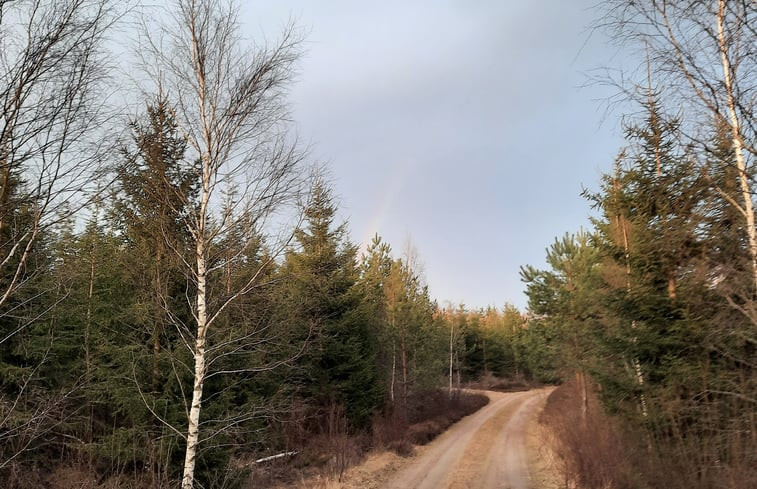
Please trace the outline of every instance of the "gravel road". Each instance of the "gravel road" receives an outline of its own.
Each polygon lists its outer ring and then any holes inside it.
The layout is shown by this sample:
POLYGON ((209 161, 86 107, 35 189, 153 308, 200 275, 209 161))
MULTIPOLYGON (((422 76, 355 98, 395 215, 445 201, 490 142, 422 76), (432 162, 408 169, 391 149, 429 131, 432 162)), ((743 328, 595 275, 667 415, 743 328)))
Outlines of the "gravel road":
POLYGON ((523 392, 505 393, 486 391, 491 400, 489 404, 474 414, 460 421, 426 447, 413 461, 393 475, 382 487, 386 489, 529 489, 529 475, 525 442, 526 429, 551 389, 547 388, 523 392))

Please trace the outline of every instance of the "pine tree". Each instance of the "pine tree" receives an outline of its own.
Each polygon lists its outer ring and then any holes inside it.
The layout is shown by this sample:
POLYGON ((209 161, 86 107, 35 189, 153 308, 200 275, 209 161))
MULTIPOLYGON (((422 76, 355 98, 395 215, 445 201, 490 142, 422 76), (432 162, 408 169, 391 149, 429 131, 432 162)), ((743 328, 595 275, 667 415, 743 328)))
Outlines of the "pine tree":
MULTIPOLYGON (((592 237, 589 233, 582 231, 574 235, 566 233, 562 238, 557 239, 547 250, 546 260, 551 270, 537 270, 529 266, 521 267, 521 278, 526 283, 529 308, 530 312, 538 317, 539 326, 529 326, 537 331, 542 328, 544 334, 536 338, 551 341, 559 340, 558 368, 565 374, 574 372, 582 394, 582 416, 585 421, 588 408, 588 381, 586 377, 591 369, 595 347, 594 343, 599 326, 597 322, 598 310, 598 265, 600 261, 599 251, 592 242, 592 237)), ((542 343, 539 348, 553 349, 557 346, 542 343)))

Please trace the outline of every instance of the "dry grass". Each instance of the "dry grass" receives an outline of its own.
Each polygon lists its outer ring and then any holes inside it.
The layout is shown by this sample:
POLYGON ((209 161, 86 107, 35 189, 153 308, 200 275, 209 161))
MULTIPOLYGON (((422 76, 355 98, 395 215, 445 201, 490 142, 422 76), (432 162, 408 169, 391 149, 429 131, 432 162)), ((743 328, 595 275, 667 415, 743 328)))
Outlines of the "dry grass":
MULTIPOLYGON (((757 450, 750 434, 743 431, 712 430, 712 434, 690 431, 685 435, 662 434, 657 439, 645 433, 636 433, 623 429, 619 419, 605 415, 597 404, 596 397, 590 396, 589 410, 586 419, 582 419, 579 393, 575 385, 569 383, 555 390, 548 400, 540 422, 549 431, 563 478, 563 487, 586 489, 641 489, 651 488, 674 489, 757 489, 757 450)), ((698 419, 699 425, 706 426, 708 420, 698 419)))
POLYGON ((562 473, 564 487, 587 489, 630 489, 639 487, 632 455, 628 448, 628 443, 616 422, 603 413, 594 396, 590 397, 588 411, 584 419, 581 413, 581 400, 578 388, 572 383, 568 383, 555 390, 548 399, 541 417, 541 424, 547 428, 551 437, 551 444, 557 457, 556 462, 562 473))
POLYGON ((402 457, 390 451, 376 451, 368 454, 361 464, 347 469, 340 480, 325 474, 317 474, 307 478, 301 478, 296 484, 281 486, 275 489, 295 488, 300 489, 378 489, 400 468, 409 463, 410 459, 402 457))
POLYGON ((408 423, 403 423, 401 416, 391 415, 374 421, 374 447, 391 449, 400 455, 405 456, 412 454, 412 445, 425 445, 445 431, 452 425, 464 417, 477 411, 488 403, 489 399, 485 395, 467 392, 455 391, 451 397, 446 391, 437 390, 426 392, 415 396, 410 403, 408 410, 408 423))
POLYGON ((499 378, 490 373, 483 376, 475 382, 469 382, 466 386, 470 389, 486 390, 502 392, 517 392, 529 390, 535 388, 542 387, 542 384, 526 379, 523 375, 518 375, 508 378, 499 378))
MULTIPOLYGON (((403 458, 413 454, 416 446, 428 443, 460 419, 478 410, 488 402, 488 397, 478 394, 458 393, 450 399, 446 391, 429 391, 413 397, 409 403, 407 416, 401 416, 396 412, 374 417, 371 433, 349 433, 343 410, 337 404, 315 416, 308 416, 310 424, 290 423, 290 432, 285 433, 286 445, 299 452, 295 457, 284 457, 262 464, 255 464, 255 454, 249 454, 235 458, 230 470, 238 474, 249 471, 242 488, 289 488, 294 487, 318 489, 341 487, 367 489, 378 487, 373 481, 382 474, 389 476, 402 462, 403 458)), ((59 489, 74 487, 89 489, 154 488, 161 486, 129 474, 123 477, 115 476, 98 482, 87 468, 60 464, 52 473, 42 474, 26 471, 6 480, 10 482, 9 488, 28 489, 34 488, 59 489)))
POLYGON ((404 463, 404 459, 414 454, 416 446, 427 444, 462 418, 476 411, 488 403, 489 399, 481 394, 457 392, 451 399, 446 391, 428 391, 413 397, 409 403, 407 417, 395 411, 373 419, 371 437, 349 436, 337 429, 328 436, 313 437, 304 453, 288 461, 282 461, 262 470, 256 470, 248 483, 248 487, 261 487, 323 489, 343 488, 368 489, 379 487, 379 481, 386 479, 404 463))
POLYGON ((562 489, 566 487, 561 462, 555 444, 555 438, 550 430, 543 424, 538 422, 539 415, 543 410, 546 403, 546 397, 534 412, 526 438, 526 448, 528 456, 532 487, 543 489, 562 489))

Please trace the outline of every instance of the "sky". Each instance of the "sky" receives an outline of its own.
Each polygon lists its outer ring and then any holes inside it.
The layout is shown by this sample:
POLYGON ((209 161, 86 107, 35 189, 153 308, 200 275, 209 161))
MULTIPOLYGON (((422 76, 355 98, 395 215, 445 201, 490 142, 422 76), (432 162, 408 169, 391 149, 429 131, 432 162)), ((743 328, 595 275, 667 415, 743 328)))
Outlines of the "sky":
POLYGON ((244 36, 273 39, 291 17, 306 32, 305 51, 289 97, 299 139, 310 145, 312 158, 327 165, 339 208, 339 218, 348 222, 352 241, 364 246, 377 232, 400 257, 408 241, 417 249, 431 296, 444 305, 448 301, 474 308, 512 304, 524 309, 527 301, 519 274, 520 265, 544 266, 545 250, 556 237, 588 226, 589 204, 580 195, 582 187, 596 190, 602 173, 609 170, 622 142, 617 113, 607 114, 607 98, 615 93, 609 87, 586 83, 591 71, 617 62, 617 51, 603 34, 588 29, 600 13, 586 0, 448 0, 359 2, 344 0, 284 0, 245 4, 241 16, 244 36))

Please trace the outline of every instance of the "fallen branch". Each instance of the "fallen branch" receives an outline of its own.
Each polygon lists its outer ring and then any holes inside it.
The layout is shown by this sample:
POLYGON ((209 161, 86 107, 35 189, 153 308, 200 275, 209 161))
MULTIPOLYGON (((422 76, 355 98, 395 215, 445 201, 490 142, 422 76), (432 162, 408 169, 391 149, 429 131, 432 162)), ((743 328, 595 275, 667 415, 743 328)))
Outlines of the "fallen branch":
POLYGON ((287 451, 289 452, 285 452, 278 454, 262 458, 255 461, 256 464, 270 461, 275 459, 292 456, 293 456, 300 452, 294 451, 287 451))

